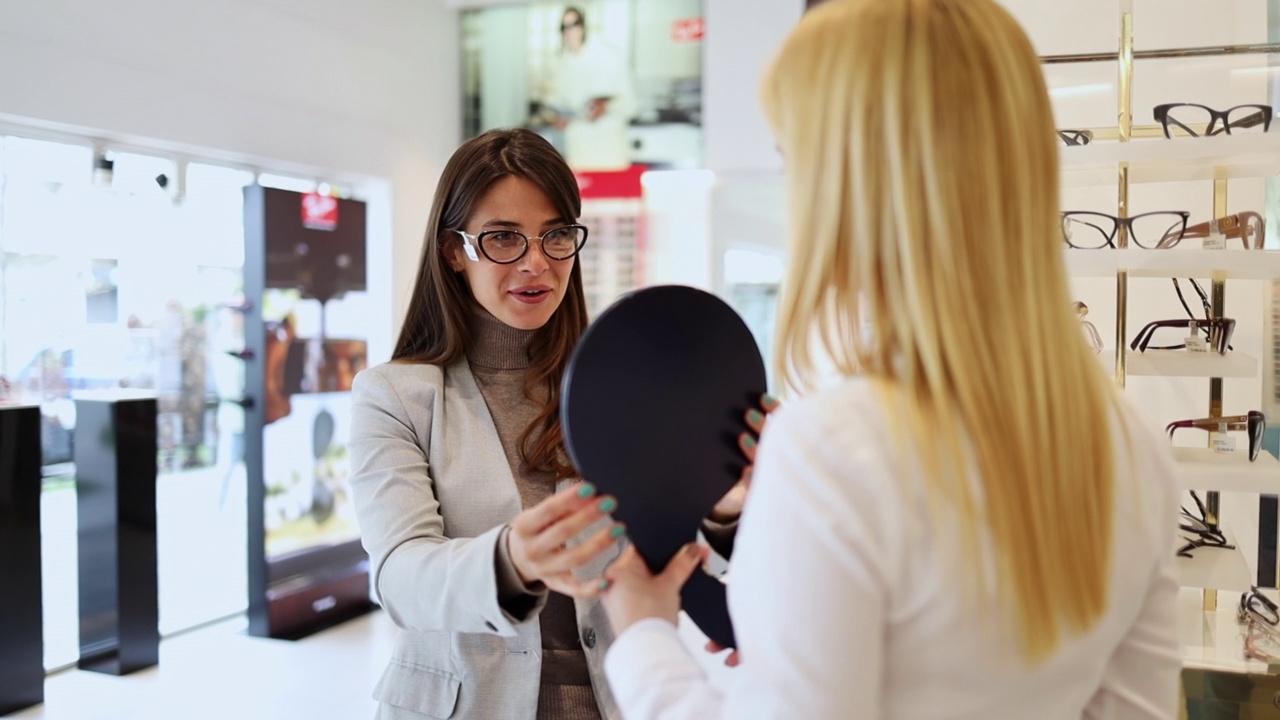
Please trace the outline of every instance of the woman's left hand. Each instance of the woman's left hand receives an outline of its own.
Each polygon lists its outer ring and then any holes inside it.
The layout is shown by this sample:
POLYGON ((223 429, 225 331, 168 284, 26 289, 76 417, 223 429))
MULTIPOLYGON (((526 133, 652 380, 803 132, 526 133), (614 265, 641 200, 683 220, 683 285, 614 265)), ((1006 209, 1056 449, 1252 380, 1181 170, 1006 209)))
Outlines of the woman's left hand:
POLYGON ((708 548, 691 542, 675 554, 660 574, 652 574, 633 545, 628 546, 620 556, 604 573, 609 584, 601 599, 615 633, 619 635, 636 622, 649 618, 661 618, 675 624, 681 607, 680 590, 691 575, 706 559, 708 548))
POLYGON ((738 438, 738 445, 747 461, 739 480, 716 504, 707 518, 713 522, 724 524, 736 521, 742 513, 752 476, 758 440, 762 433, 769 414, 779 406, 779 402, 770 395, 766 394, 760 398, 760 409, 750 409, 745 413, 744 418, 750 431, 741 433, 738 438))

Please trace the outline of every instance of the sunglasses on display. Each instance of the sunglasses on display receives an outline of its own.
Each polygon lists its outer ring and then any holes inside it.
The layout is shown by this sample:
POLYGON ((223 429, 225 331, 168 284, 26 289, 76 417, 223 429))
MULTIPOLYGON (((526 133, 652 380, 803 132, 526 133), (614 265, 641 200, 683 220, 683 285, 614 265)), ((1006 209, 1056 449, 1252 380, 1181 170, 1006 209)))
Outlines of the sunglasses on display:
POLYGON ((1224 110, 1217 110, 1203 105, 1191 103, 1169 103, 1155 106, 1153 110, 1154 119, 1161 124, 1166 138, 1193 137, 1262 132, 1268 131, 1273 115, 1273 109, 1266 105, 1252 104, 1240 105, 1224 110))
POLYGON ((461 230, 455 230, 463 239, 465 253, 472 262, 480 261, 476 249, 488 259, 496 264, 510 264, 518 261, 526 254, 532 241, 540 241, 543 254, 551 260, 566 260, 575 256, 585 244, 589 231, 584 225, 572 224, 552 229, 532 238, 514 230, 493 230, 471 235, 461 230))
POLYGON ((1235 328, 1236 321, 1231 318, 1218 318, 1204 319, 1190 318, 1188 319, 1174 319, 1153 321, 1144 326, 1133 339, 1129 348, 1143 353, 1146 349, 1159 350, 1176 350, 1185 349, 1185 344, 1158 346, 1149 345, 1157 329, 1164 328, 1182 328, 1194 334, 1202 330, 1207 330, 1207 341, 1211 349, 1224 356, 1230 348, 1230 340, 1235 328))
POLYGON ((1226 549, 1235 549, 1234 545, 1229 544, 1224 533, 1220 530, 1216 524, 1208 522, 1205 507, 1195 491, 1190 492, 1198 510, 1198 515, 1190 513, 1183 506, 1179 520, 1179 527, 1185 534, 1180 537, 1187 542, 1176 551, 1176 555, 1180 557, 1191 558, 1194 550, 1203 547, 1226 549))
POLYGON ((1056 131, 1059 138, 1066 146, 1082 146, 1090 144, 1094 138, 1094 134, 1091 130, 1083 129, 1060 129, 1056 131))
POLYGON ((1176 430, 1183 428, 1194 428, 1212 432, 1231 431, 1247 431, 1249 439, 1249 461, 1255 461, 1260 451, 1266 427, 1266 419, 1263 413, 1255 410, 1249 412, 1245 415, 1214 417, 1176 421, 1166 426, 1166 432, 1171 440, 1176 430))
POLYGON ((1187 228, 1190 213, 1185 211, 1156 211, 1128 217, 1119 217, 1104 213, 1088 211, 1067 211, 1061 213, 1061 228, 1064 240, 1069 247, 1076 249, 1091 249, 1116 248, 1116 236, 1122 228, 1131 243, 1145 249, 1161 249, 1175 245, 1180 241, 1187 228))

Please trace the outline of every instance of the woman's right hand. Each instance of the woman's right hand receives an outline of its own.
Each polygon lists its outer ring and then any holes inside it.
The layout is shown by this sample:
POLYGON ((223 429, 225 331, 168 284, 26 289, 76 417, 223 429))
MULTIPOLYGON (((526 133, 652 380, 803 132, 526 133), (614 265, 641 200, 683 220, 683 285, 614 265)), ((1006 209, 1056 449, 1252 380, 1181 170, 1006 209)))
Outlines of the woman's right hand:
POLYGON ((509 555, 520 577, 527 584, 541 581, 551 590, 573 597, 586 597, 599 594, 603 590, 601 578, 582 580, 574 576, 574 570, 587 564, 600 554, 614 547, 626 530, 621 523, 611 523, 580 544, 569 547, 567 543, 616 509, 617 501, 609 496, 596 496, 594 485, 583 482, 563 490, 520 513, 512 523, 507 538, 509 555))

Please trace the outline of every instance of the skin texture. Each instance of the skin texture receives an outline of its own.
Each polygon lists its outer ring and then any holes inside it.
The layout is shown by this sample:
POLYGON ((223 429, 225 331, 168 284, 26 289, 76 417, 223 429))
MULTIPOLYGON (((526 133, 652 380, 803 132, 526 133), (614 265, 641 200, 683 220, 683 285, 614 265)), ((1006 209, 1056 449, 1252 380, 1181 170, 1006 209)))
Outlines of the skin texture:
MULTIPOLYGON (((471 261, 465 253, 460 235, 450 240, 446 257, 451 268, 464 274, 474 297, 483 308, 507 325, 522 330, 538 329, 545 325, 563 300, 576 257, 565 260, 552 260, 544 255, 539 241, 533 239, 526 254, 513 264, 496 264, 477 251, 478 261, 471 261), (545 291, 546 298, 534 305, 523 301, 514 293, 529 287, 545 291)), ((545 193, 532 181, 516 176, 508 176, 494 184, 478 204, 465 229, 472 236, 488 230, 515 229, 532 238, 548 230, 575 221, 561 216, 545 193)))

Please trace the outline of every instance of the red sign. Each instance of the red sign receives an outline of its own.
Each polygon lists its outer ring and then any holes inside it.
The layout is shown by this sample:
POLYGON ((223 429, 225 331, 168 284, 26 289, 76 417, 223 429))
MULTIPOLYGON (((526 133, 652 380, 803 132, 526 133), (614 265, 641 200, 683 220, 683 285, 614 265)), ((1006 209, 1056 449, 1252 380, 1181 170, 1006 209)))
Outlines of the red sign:
POLYGON ((635 164, 623 171, 583 171, 575 172, 582 199, 601 199, 640 198, 642 194, 640 177, 647 169, 644 165, 635 164))
POLYGON ((331 231, 336 230, 338 223, 338 200, 334 197, 313 192, 303 195, 301 202, 301 217, 303 226, 309 229, 331 231))
POLYGON ((705 29, 705 24, 703 18, 690 18, 675 21, 672 26, 672 37, 673 41, 678 43, 697 42, 703 40, 705 29))

